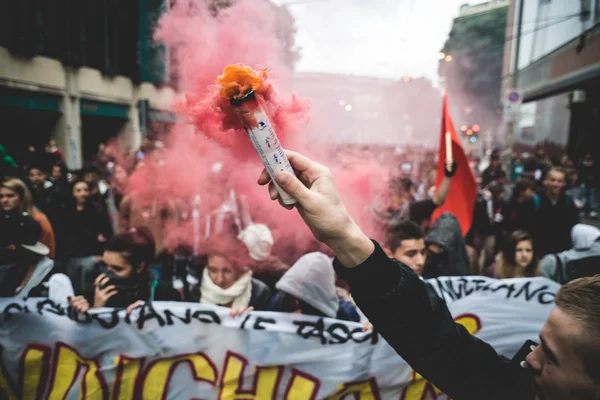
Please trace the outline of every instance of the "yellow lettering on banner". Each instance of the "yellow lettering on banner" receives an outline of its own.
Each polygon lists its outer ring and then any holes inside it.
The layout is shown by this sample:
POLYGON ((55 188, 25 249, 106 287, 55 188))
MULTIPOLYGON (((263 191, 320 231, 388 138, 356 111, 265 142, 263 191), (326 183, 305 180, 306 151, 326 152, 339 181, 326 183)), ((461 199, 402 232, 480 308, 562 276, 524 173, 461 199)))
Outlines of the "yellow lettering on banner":
POLYGON ((117 365, 117 370, 113 386, 112 399, 115 400, 124 400, 133 399, 135 394, 135 390, 142 363, 142 359, 130 358, 123 356, 117 356, 114 363, 117 365))
MULTIPOLYGON (((426 380, 419 374, 414 371, 413 370, 410 383, 405 387, 401 396, 401 400, 419 400, 434 399, 442 393, 437 387, 430 382, 426 380)), ((462 314, 454 318, 454 321, 459 324, 463 325, 470 334, 476 334, 481 328, 481 321, 475 314, 462 314)))
POLYGON ((430 382, 426 380, 419 374, 414 371, 413 370, 410 383, 405 387, 400 398, 402 400, 417 400, 436 399, 442 392, 430 382))
POLYGON ((65 344, 58 342, 54 352, 54 366, 53 377, 49 395, 50 400, 64 400, 73 386, 82 369, 85 369, 83 380, 81 381, 79 399, 97 399, 108 400, 108 392, 107 385, 99 369, 99 365, 96 361, 83 358, 76 351, 65 344))
POLYGON ((243 390, 243 378, 248 362, 243 356, 232 352, 228 352, 224 362, 223 374, 221 380, 219 400, 239 400, 272 399, 276 398, 281 374, 281 367, 256 367, 254 371, 254 381, 251 390, 243 390))
POLYGON ((293 368, 284 396, 285 400, 311 400, 316 399, 321 383, 320 380, 308 374, 299 371, 293 368))
POLYGON ((31 399, 42 398, 48 379, 49 360, 51 355, 51 349, 44 346, 30 345, 23 353, 21 361, 21 369, 23 374, 22 379, 22 399, 31 399))
POLYGON ((327 398, 327 400, 340 400, 345 399, 347 395, 353 394, 356 399, 361 400, 379 400, 380 396, 379 391, 375 378, 371 378, 367 380, 360 382, 356 382, 342 385, 337 393, 327 398))
POLYGON ((0 346, 0 399, 13 400, 17 400, 17 396, 15 394, 14 387, 11 382, 4 365, 2 356, 3 352, 3 348, 4 347, 0 346))
POLYGON ((468 332, 472 335, 478 332, 481 328, 481 323, 480 318, 473 314, 463 314, 458 316, 454 320, 455 322, 464 326, 468 332))
POLYGON ((160 359, 153 362, 149 365, 144 378, 143 395, 143 399, 166 399, 168 393, 170 380, 176 369, 179 364, 184 363, 188 365, 192 373, 193 377, 196 381, 204 381, 209 383, 214 386, 217 382, 217 371, 211 360, 201 352, 199 353, 180 355, 169 358, 160 359))

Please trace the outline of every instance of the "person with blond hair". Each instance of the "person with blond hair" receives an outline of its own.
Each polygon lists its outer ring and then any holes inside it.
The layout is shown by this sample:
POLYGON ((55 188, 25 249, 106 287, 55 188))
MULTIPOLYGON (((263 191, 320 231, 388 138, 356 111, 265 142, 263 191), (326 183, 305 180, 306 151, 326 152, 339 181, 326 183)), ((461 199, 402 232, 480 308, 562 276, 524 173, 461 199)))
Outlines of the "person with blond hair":
POLYGON ((55 239, 55 234, 52 226, 46 215, 34 206, 32 196, 29 190, 24 182, 17 178, 9 177, 2 181, 0 185, 0 201, 1 213, 16 211, 27 214, 34 218, 41 226, 41 236, 38 240, 49 248, 49 252, 48 257, 53 259, 55 256, 55 250, 56 246, 55 239))

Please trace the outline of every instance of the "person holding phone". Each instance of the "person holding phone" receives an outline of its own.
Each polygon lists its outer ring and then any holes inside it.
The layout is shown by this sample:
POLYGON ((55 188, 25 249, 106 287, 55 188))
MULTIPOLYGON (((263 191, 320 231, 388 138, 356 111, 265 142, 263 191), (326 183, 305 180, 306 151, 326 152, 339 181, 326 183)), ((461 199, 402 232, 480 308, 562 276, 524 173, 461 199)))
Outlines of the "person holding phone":
POLYGON ((155 256, 155 242, 149 229, 144 227, 133 228, 129 233, 117 235, 108 241, 102 258, 104 266, 103 271, 95 278, 93 291, 70 299, 70 304, 76 311, 83 312, 87 311, 91 308, 112 307, 119 308, 126 308, 130 311, 143 302, 160 301, 180 301, 181 297, 177 291, 154 277, 149 268, 155 256))

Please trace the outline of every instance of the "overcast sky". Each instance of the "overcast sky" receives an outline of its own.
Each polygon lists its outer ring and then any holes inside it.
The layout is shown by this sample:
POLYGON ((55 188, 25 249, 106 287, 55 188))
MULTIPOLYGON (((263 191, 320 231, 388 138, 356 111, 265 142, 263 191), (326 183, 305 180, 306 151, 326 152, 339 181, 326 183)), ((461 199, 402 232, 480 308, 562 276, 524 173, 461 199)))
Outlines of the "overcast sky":
MULTIPOLYGON (((415 77, 424 76, 437 82, 438 54, 448 36, 453 20, 458 14, 460 5, 468 0, 272 0, 278 4, 287 4, 295 19, 297 28, 296 42, 301 48, 302 59, 297 63, 297 71, 311 71, 398 78, 407 75, 415 77)), ((479 4, 482 0, 473 0, 469 4, 479 4)))

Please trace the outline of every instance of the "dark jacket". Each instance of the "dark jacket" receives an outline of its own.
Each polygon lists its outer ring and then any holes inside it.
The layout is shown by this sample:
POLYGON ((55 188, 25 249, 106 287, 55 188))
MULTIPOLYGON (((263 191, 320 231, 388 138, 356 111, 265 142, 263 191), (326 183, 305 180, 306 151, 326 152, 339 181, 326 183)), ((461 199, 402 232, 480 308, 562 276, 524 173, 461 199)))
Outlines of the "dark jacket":
POLYGON ((533 233, 539 255, 542 256, 551 253, 556 253, 570 249, 572 246, 570 234, 572 229, 579 221, 579 213, 572 199, 566 194, 561 195, 556 204, 553 204, 545 193, 539 193, 540 203, 535 215, 535 228, 533 233))
POLYGON ((462 325, 455 323, 444 301, 406 265, 389 259, 379 245, 375 244, 375 252, 360 265, 353 268, 344 268, 336 258, 334 265, 337 273, 350 284, 353 296, 357 304, 377 330, 407 363, 446 394, 457 400, 472 399, 533 400, 535 396, 534 379, 530 369, 524 369, 520 365, 527 353, 524 347, 511 362, 498 354, 493 347, 469 334, 462 325))
POLYGON ((444 251, 438 255, 429 254, 427 262, 423 271, 423 278, 432 278, 442 276, 460 276, 472 274, 471 268, 467 252, 460 225, 454 215, 450 213, 443 213, 435 222, 426 236, 424 241, 440 246, 444 251))
POLYGON ((507 225, 506 223, 507 233, 509 234, 517 230, 522 230, 531 234, 533 232, 535 224, 535 218, 536 206, 533 199, 527 199, 521 203, 516 200, 518 199, 512 198, 508 205, 507 214, 507 225))
POLYGON ((62 223, 63 228, 61 231, 62 236, 60 242, 64 247, 60 250, 60 254, 66 259, 76 257, 83 257, 102 254, 104 247, 104 243, 99 242, 97 237, 101 234, 107 239, 111 237, 113 233, 112 227, 109 219, 106 213, 96 210, 89 202, 85 207, 83 211, 77 211, 73 207, 65 211, 62 223))

